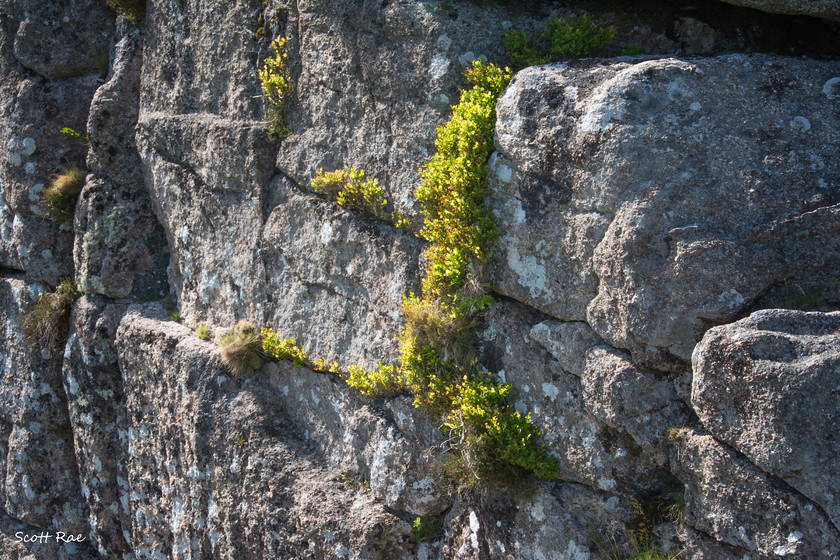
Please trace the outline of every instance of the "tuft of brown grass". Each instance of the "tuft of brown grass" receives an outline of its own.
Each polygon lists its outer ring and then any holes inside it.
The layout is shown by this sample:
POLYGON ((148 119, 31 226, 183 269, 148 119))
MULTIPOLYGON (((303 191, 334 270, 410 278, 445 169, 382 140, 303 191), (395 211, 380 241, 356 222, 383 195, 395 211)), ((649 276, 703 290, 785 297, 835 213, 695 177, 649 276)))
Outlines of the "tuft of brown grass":
POLYGON ((265 362, 265 358, 262 347, 262 337, 260 331, 252 323, 243 320, 238 322, 233 328, 222 336, 219 343, 222 360, 234 376, 241 376, 250 373, 262 367, 265 362))
POLYGON ((65 171, 53 177, 49 185, 44 192, 43 198, 53 218, 61 225, 72 224, 78 198, 84 184, 85 175, 74 165, 69 165, 65 171))
POLYGON ((46 349, 53 353, 59 350, 66 336, 69 325, 69 317, 74 302, 81 295, 74 281, 70 278, 63 278, 54 291, 45 293, 39 296, 29 311, 20 316, 21 329, 27 342, 33 347, 46 349))
POLYGON ((456 365, 467 365, 475 358, 475 345, 476 337, 474 331, 477 323, 474 317, 457 309, 448 310, 439 302, 416 298, 405 298, 403 312, 406 323, 415 339, 418 346, 428 346, 443 355, 444 359, 452 359, 456 365))

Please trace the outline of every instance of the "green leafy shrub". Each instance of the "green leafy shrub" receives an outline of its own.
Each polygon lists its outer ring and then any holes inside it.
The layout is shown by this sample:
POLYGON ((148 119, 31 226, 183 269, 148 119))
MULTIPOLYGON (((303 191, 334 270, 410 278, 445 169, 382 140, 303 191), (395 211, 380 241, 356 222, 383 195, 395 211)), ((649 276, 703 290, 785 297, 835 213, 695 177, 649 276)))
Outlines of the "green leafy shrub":
POLYGON ((332 200, 349 209, 383 220, 387 220, 386 207, 388 202, 383 189, 379 187, 376 179, 365 180, 365 172, 354 167, 346 168, 332 172, 325 172, 318 170, 311 184, 314 191, 332 200))
POLYGON ((107 0, 107 5, 120 14, 133 24, 136 24, 145 17, 146 7, 146 0, 107 0))
POLYGON ((432 243, 426 253, 428 263, 421 298, 410 294, 404 301, 405 324, 399 335, 401 360, 400 383, 414 395, 414 405, 442 418, 453 457, 445 468, 448 473, 471 483, 511 471, 518 475, 530 471, 541 477, 553 478, 557 476, 559 465, 537 442, 540 431, 507 402, 510 385, 491 380, 476 364, 474 330, 477 325, 475 314, 493 301, 484 292, 476 272, 492 255, 492 246, 498 235, 494 217, 483 204, 487 183, 487 161, 494 148, 493 139, 496 117, 496 103, 511 79, 511 71, 477 60, 466 74, 473 87, 463 92, 459 104, 453 107, 451 119, 438 129, 435 157, 421 170, 422 183, 415 192, 426 220, 420 235, 432 243))
MULTIPOLYGON (((88 135, 83 133, 78 132, 73 129, 69 127, 64 127, 60 129, 60 133, 68 135, 74 138, 86 146, 90 143, 88 135)), ((106 64, 107 62, 107 54, 106 56, 106 64)), ((107 67, 106 72, 107 74, 107 67)))
POLYGON ((492 254, 491 247, 498 234, 493 216, 483 204, 487 183, 487 161, 494 148, 493 139, 496 117, 495 106, 498 98, 511 79, 511 71, 482 61, 475 61, 466 75, 475 87, 463 92, 460 103, 453 107, 451 119, 439 128, 436 142, 437 152, 433 158, 421 171, 423 181, 415 193, 425 216, 425 225, 419 234, 434 245, 427 251, 428 269, 423 285, 423 297, 449 303, 467 278, 471 260, 487 262, 492 254))
POLYGON ((550 61, 548 54, 542 48, 535 44, 527 32, 523 30, 516 30, 504 33, 504 41, 506 54, 515 68, 519 69, 531 66, 546 64, 550 61))
MULTIPOLYGON (((487 183, 487 161, 493 150, 496 103, 511 79, 511 71, 483 61, 476 61, 466 74, 473 87, 463 92, 459 104, 453 107, 451 119, 438 129, 437 153, 421 171, 423 181, 416 191, 425 219, 420 235, 432 243, 425 254, 428 262, 421 298, 411 294, 403 300, 405 324, 400 333, 400 367, 380 364, 371 372, 357 365, 350 366, 346 379, 349 385, 370 396, 384 397, 407 389, 414 397, 414 405, 440 418, 449 440, 450 461, 445 471, 472 484, 479 480, 497 478, 501 470, 518 478, 530 471, 543 478, 556 478, 560 464, 538 444, 539 430, 507 402, 511 386, 494 381, 478 369, 475 356, 476 313, 492 303, 492 297, 486 294, 479 272, 492 255, 492 246, 498 235, 494 217, 483 204, 487 183)), ((338 202, 383 218, 386 204, 383 191, 373 182, 364 182, 364 173, 352 167, 329 173, 319 171, 312 183, 313 190, 338 202)), ((327 366, 324 359, 316 361, 316 369, 339 373, 338 363, 327 366)), ((415 529, 420 531, 424 522, 416 520, 415 529)))
POLYGON ((397 368, 392 365, 384 365, 377 362, 377 368, 371 372, 358 365, 351 365, 348 369, 349 375, 347 379, 347 384, 366 395, 374 397, 388 397, 396 395, 400 390, 397 368))
POLYGON ((517 69, 566 59, 592 56, 615 37, 615 30, 596 25, 587 14, 580 16, 573 16, 548 21, 542 36, 542 44, 537 43, 523 30, 507 31, 504 36, 506 54, 517 69))
POLYGON ((53 177, 43 194, 44 201, 49 210, 50 214, 63 229, 72 229, 73 220, 76 204, 84 184, 84 175, 75 165, 69 165, 65 171, 53 177))
POLYGON ((259 71, 259 76, 266 101, 266 112, 269 131, 269 138, 274 141, 284 138, 290 134, 286 118, 286 104, 291 94, 292 86, 287 67, 288 55, 286 49, 288 41, 286 37, 278 36, 271 44, 272 53, 264 62, 262 67, 259 71))
POLYGON ((547 42, 549 59, 554 61, 566 58, 579 58, 591 56, 615 37, 615 29, 601 27, 594 22, 585 14, 579 17, 573 16, 566 18, 560 18, 548 22, 544 35, 547 42))
POLYGON ((291 338, 281 338, 279 334, 269 328, 261 328, 262 344, 262 352, 265 357, 272 361, 292 361, 299 367, 306 366, 308 358, 307 353, 302 348, 298 347, 295 340, 291 338))
POLYGON ((260 368, 265 364, 261 334, 253 324, 247 321, 239 321, 232 330, 225 333, 221 338, 219 343, 222 360, 233 375, 239 376, 247 374, 260 368))
POLYGON ((509 465, 533 472, 541 478, 554 479, 559 473, 559 462, 547 453, 543 446, 538 445, 539 431, 530 421, 530 413, 524 417, 508 403, 508 396, 512 385, 493 380, 476 372, 472 377, 460 385, 458 394, 453 401, 453 407, 444 425, 451 433, 455 432, 461 441, 461 454, 481 454, 483 461, 475 461, 483 471, 494 472, 509 465), (466 438, 461 438, 461 431, 468 434, 466 438))
POLYGON ((73 279, 63 278, 54 291, 45 293, 39 296, 29 311, 21 316, 20 323, 25 338, 31 346, 47 349, 53 352, 59 349, 59 345, 66 337, 67 330, 69 326, 69 316, 74 302, 81 295, 73 279))

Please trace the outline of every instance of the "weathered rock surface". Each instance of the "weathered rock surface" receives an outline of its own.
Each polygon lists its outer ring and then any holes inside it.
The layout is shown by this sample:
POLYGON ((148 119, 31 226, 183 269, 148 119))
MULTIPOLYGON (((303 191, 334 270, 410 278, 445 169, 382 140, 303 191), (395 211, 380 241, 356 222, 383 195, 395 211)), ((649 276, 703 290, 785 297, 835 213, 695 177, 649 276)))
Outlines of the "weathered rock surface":
MULTIPOLYGON (((643 488, 653 488, 661 483, 656 461, 652 455, 662 452, 649 444, 658 438, 659 427, 643 425, 644 412, 627 407, 621 422, 613 422, 614 427, 605 422, 613 418, 601 412, 622 395, 611 396, 608 392, 599 395, 607 402, 600 404, 597 397, 586 394, 586 382, 565 371, 560 364, 573 362, 579 352, 587 353, 591 348, 572 345, 556 359, 528 335, 541 329, 545 316, 519 303, 504 302, 495 305, 488 315, 486 328, 481 332, 481 363, 513 387, 511 394, 516 408, 524 413, 531 412, 531 422, 540 427, 547 449, 559 459, 561 467, 559 478, 609 492, 630 494, 643 488), (620 425, 632 422, 640 424, 637 436, 644 447, 620 425)), ((641 393, 651 383, 646 380, 632 387, 641 393)), ((657 402, 656 406, 667 407, 667 401, 657 402)))
POLYGON ((820 289, 827 301, 837 301, 836 268, 840 162, 835 141, 839 109, 834 82, 840 83, 840 68, 831 62, 735 55, 708 59, 669 59, 616 63, 589 61, 531 68, 519 72, 498 105, 497 155, 492 163, 490 205, 498 215, 502 234, 496 248, 494 288, 563 320, 586 321, 609 343, 637 354, 662 349, 686 361, 708 322, 725 322, 737 316, 772 286, 790 278, 807 289, 820 289))
POLYGON ((625 353, 608 347, 595 347, 588 352, 586 368, 582 381, 584 402, 593 415, 612 428, 620 428, 630 434, 637 444, 652 453, 657 464, 666 465, 668 452, 667 433, 669 428, 687 423, 692 418, 687 408, 678 397, 674 383, 666 377, 660 376, 633 365, 625 353))
POLYGON ((88 532, 86 507, 82 498, 73 446, 73 436, 67 413, 67 403, 60 377, 60 359, 24 340, 20 325, 20 316, 29 309, 36 295, 43 292, 43 286, 29 284, 18 278, 3 277, 0 281, 0 317, 2 321, 0 363, 0 429, 2 435, 0 501, 2 508, 11 516, 30 525, 78 534, 88 532))
POLYGON ((435 128, 447 117, 450 105, 458 102, 458 88, 467 85, 462 73, 479 55, 495 61, 502 57, 501 24, 520 27, 533 19, 521 10, 458 2, 446 16, 434 2, 349 3, 333 0, 299 2, 289 12, 289 28, 294 29, 292 69, 296 84, 296 95, 288 116, 293 134, 282 143, 276 166, 297 182, 307 185, 318 169, 332 170, 346 166, 362 167, 388 191, 397 210, 414 215, 418 208, 412 192, 420 181, 418 167, 434 154, 435 128), (499 29, 499 33, 488 33, 487 29, 499 29))
POLYGON ((124 430, 122 377, 119 369, 114 339, 119 322, 127 308, 127 304, 111 303, 101 298, 83 297, 76 303, 71 321, 71 328, 65 350, 62 374, 78 462, 82 490, 89 512, 90 540, 104 556, 131 558, 132 550, 124 535, 124 529, 130 526, 120 500, 127 487, 126 460, 127 451, 125 437, 119 433, 124 430))
POLYGON ((140 73, 143 59, 142 52, 142 33, 122 19, 119 31, 120 38, 113 47, 113 57, 108 81, 97 89, 91 102, 87 125, 89 144, 87 163, 89 169, 100 178, 108 179, 122 185, 133 187, 138 190, 144 190, 142 169, 135 142, 135 129, 139 108, 140 86, 140 73))
POLYGON ((728 3, 757 9, 768 12, 774 13, 796 15, 806 15, 819 17, 836 20, 840 21, 840 4, 835 0, 722 0, 728 3))
POLYGON ((838 555, 838 532, 824 513, 794 490, 758 469, 733 450, 721 444, 709 435, 686 429, 677 436, 677 442, 671 453, 671 462, 674 473, 686 484, 684 516, 687 523, 723 542, 767 557, 812 558, 832 558, 838 555))
POLYGON ((358 478, 368 483, 372 493, 388 507, 407 511, 416 516, 437 515, 448 506, 448 501, 429 471, 426 462, 425 451, 434 445, 440 444, 442 438, 439 433, 431 440, 414 440, 401 433, 396 424, 379 409, 365 404, 365 399, 335 376, 324 374, 282 363, 267 366, 271 383, 277 391, 275 402, 280 405, 299 432, 313 442, 331 468, 358 478))
MULTIPOLYGON (((480 362, 512 386, 513 404, 542 428, 542 441, 562 464, 561 478, 521 490, 493 488, 462 497, 448 494, 439 473, 440 420, 412 408, 410 396, 369 400, 334 376, 274 363, 246 378, 231 378, 212 343, 200 341, 157 303, 127 310, 132 301, 172 293, 188 327, 205 320, 216 335, 243 317, 295 338, 315 357, 352 364, 396 363, 402 297, 420 284, 423 243, 383 222, 365 219, 307 192, 315 170, 355 165, 378 179, 398 209, 416 218, 417 169, 432 156, 435 132, 466 82, 461 73, 479 55, 503 61, 503 30, 526 28, 539 35, 546 18, 569 14, 570 7, 508 3, 306 0, 150 2, 142 30, 111 14, 99 0, 0 1, 0 142, 6 151, 0 170, 0 316, 4 326, 0 360, 0 558, 95 558, 92 546, 39 548, 14 542, 15 530, 79 530, 107 558, 174 558, 593 559, 604 556, 597 542, 632 555, 633 528, 649 523, 655 544, 689 559, 831 558, 840 550, 834 514, 836 403, 832 409, 833 314, 768 314, 710 331, 699 352, 711 364, 695 370, 692 396, 688 358, 703 332, 771 301, 785 284, 818 291, 828 305, 840 304, 838 254, 840 71, 836 63, 771 56, 581 61, 522 71, 500 104, 497 149, 491 163, 491 207, 501 218, 493 287, 509 297, 490 307, 480 337, 480 362), (20 337, 20 316, 38 292, 72 275, 87 294, 75 304, 63 357, 30 349, 20 337), (287 36, 293 92, 286 109, 292 135, 278 143, 269 142, 257 70, 277 35, 287 36), (46 220, 39 193, 52 174, 86 159, 89 172, 71 233, 46 220), (674 489, 674 474, 685 483, 685 521, 641 509, 674 489), (767 407, 745 406, 727 364, 748 356, 751 405, 772 391, 767 407), (416 517, 444 522, 441 533, 421 545, 410 537, 416 517), (795 410, 812 410, 825 423, 797 441, 795 410), (817 385, 808 399, 794 383, 774 392, 773 373, 817 385), (86 122, 89 146, 58 132, 64 125, 83 133, 86 122)), ((624 20, 606 55, 637 41, 647 49, 709 54, 750 43, 749 34, 718 28, 700 9, 681 12, 664 31, 624 20)))
POLYGON ((837 466, 840 462, 840 394, 840 313, 809 313, 798 311, 767 310, 754 313, 747 319, 710 330, 697 347, 693 359, 693 378, 691 404, 703 424, 716 438, 743 453, 762 470, 779 477, 825 509, 835 526, 840 528, 840 473, 837 466))
POLYGON ((26 216, 14 212, 4 201, 0 200, 0 264, 5 268, 25 273, 30 280, 56 287, 62 277, 71 277, 73 273, 73 257, 72 253, 73 237, 72 232, 64 231, 54 222, 26 216))
POLYGON ((165 231, 172 257, 169 269, 169 283, 177 294, 183 316, 191 322, 207 321, 220 324, 230 324, 245 318, 261 324, 264 310, 265 272, 259 254, 258 243, 263 223, 263 191, 272 176, 272 158, 268 151, 269 143, 263 128, 257 123, 227 120, 210 114, 185 115, 141 114, 137 136, 138 147, 147 172, 147 183, 156 215, 165 231))
POLYGON ((78 287, 87 294, 106 296, 112 298, 136 297, 142 300, 162 299, 169 291, 166 273, 169 255, 165 234, 152 211, 149 195, 132 187, 123 187, 95 177, 91 173, 77 203, 75 230, 85 233, 76 236, 74 253, 76 280, 78 287))
MULTIPOLYGON (((127 531, 132 548, 137 556, 160 554, 178 559, 192 555, 215 558, 311 557, 320 558, 364 557, 386 559, 407 557, 414 548, 408 523, 389 512, 371 491, 341 481, 339 466, 325 463, 311 442, 300 437, 294 418, 318 425, 317 414, 296 413, 303 391, 313 403, 320 392, 325 399, 336 396, 328 377, 322 376, 326 385, 304 386, 289 382, 290 392, 284 395, 263 371, 245 380, 230 378, 213 346, 199 340, 184 326, 144 317, 135 306, 123 319, 116 338, 122 375, 126 415, 122 429, 128 449, 126 486, 120 492, 131 524, 127 531), (286 396, 292 409, 277 408, 286 396)), ((331 403, 336 412, 325 409, 327 419, 339 420, 339 410, 349 417, 354 411, 341 409, 340 401, 331 403)), ((377 431, 377 422, 366 428, 362 420, 372 418, 360 408, 357 427, 377 431)), ((370 450, 375 460, 391 460, 384 455, 376 456, 377 444, 372 441, 370 450)), ((325 433, 322 425, 308 434, 316 441, 325 433)), ((384 442, 394 430, 382 425, 384 442)), ((294 368, 272 376, 295 376, 294 368)), ((345 399, 357 399, 343 386, 345 399)), ((342 451, 345 455, 354 443, 350 439, 342 451)), ((371 486, 384 481, 372 477, 371 486)), ((374 477, 377 469, 369 467, 367 471, 374 477)))
POLYGON ((488 558, 510 560, 521 558, 549 558, 553 560, 578 560, 591 557, 598 549, 591 544, 599 531, 609 531, 613 546, 625 549, 626 537, 623 533, 624 524, 633 519, 632 511, 614 496, 573 483, 561 483, 551 492, 541 489, 529 500, 518 499, 513 493, 501 491, 489 491, 478 497, 459 499, 447 517, 448 532, 441 544, 441 558, 463 560, 488 558))
POLYGON ((332 202, 326 202, 302 191, 282 178, 271 183, 273 209, 264 227, 259 252, 266 270, 265 305, 265 321, 304 346, 313 358, 322 357, 348 364, 360 363, 371 369, 379 361, 392 364, 397 358, 398 342, 393 336, 402 324, 400 312, 403 299, 410 291, 419 292, 420 256, 423 246, 419 240, 381 221, 361 219, 332 202))
POLYGON ((73 0, 66 2, 46 0, 37 2, 3 2, 4 14, 20 20, 14 39, 14 56, 25 67, 49 79, 54 79, 88 74, 103 73, 102 67, 107 66, 108 50, 114 26, 114 14, 103 3, 92 0, 73 0))

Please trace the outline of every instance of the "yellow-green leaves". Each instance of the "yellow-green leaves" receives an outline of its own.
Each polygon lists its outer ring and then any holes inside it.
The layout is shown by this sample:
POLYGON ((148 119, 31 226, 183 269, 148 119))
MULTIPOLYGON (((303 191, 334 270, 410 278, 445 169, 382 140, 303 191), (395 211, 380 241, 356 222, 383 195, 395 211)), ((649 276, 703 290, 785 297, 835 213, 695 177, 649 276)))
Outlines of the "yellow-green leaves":
POLYGON ((426 219, 420 235, 434 244, 427 254, 430 271, 424 282, 424 296, 446 301, 451 300, 455 293, 465 282, 470 260, 485 262, 490 259, 492 245, 497 236, 494 217, 482 203, 486 190, 487 161, 493 150, 493 138, 496 116, 495 108, 497 100, 511 79, 511 71, 483 61, 475 61, 466 75, 475 87, 463 92, 460 103, 453 107, 451 120, 438 129, 437 152, 432 160, 421 170, 423 181, 416 193, 426 219))
POLYGON ((299 367, 307 366, 308 355, 302 348, 298 347, 294 339, 288 338, 282 339, 278 333, 269 328, 261 328, 262 352, 267 359, 271 361, 292 361, 299 367))
POLYGON ((363 170, 353 167, 345 168, 332 172, 317 171, 316 176, 311 182, 313 190, 349 209, 383 220, 388 220, 386 209, 388 202, 384 190, 378 184, 376 179, 365 180, 365 174, 363 170))
POLYGON ((267 122, 269 129, 269 138, 276 141, 282 139, 290 134, 285 114, 286 104, 291 94, 292 87, 287 67, 288 55, 286 49, 288 38, 279 36, 271 44, 272 54, 265 60, 262 67, 259 71, 259 76, 266 101, 266 108, 267 122))

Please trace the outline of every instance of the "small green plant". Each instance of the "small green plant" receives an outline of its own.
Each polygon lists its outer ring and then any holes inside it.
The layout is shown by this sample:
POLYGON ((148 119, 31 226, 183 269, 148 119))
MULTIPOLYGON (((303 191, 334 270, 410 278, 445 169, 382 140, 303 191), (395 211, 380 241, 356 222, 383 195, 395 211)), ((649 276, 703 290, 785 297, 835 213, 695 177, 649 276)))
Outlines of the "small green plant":
POLYGON ((412 535, 415 541, 419 543, 426 542, 430 542, 436 540, 441 534, 443 530, 443 518, 428 518, 417 517, 412 523, 412 535))
POLYGON ((628 44, 622 49, 621 54, 623 56, 635 56, 645 54, 645 49, 641 46, 633 44, 628 44))
POLYGON ((370 485, 369 481, 366 481, 345 471, 338 476, 339 480, 349 489, 353 491, 370 491, 370 485))
POLYGON ((70 165, 61 173, 53 177, 43 194, 43 199, 51 215, 62 229, 72 229, 73 220, 76 204, 84 184, 84 175, 75 165, 70 165))
POLYGON ((221 338, 219 343, 222 360, 233 375, 239 376, 247 374, 260 368, 264 365, 264 355, 261 335, 257 328, 251 323, 243 320, 238 322, 233 329, 225 333, 221 338))
POLYGON ((342 375, 339 362, 334 361, 328 363, 326 359, 321 357, 313 361, 312 367, 314 371, 317 371, 323 373, 328 373, 336 375, 342 375))
POLYGON ((568 58, 579 58, 591 56, 613 39, 616 31, 612 28, 605 28, 598 25, 591 20, 588 15, 584 14, 580 17, 572 16, 568 18, 560 18, 548 22, 544 35, 547 42, 549 58, 553 61, 568 58))
POLYGON ((346 168, 332 172, 325 172, 318 170, 311 184, 314 191, 330 199, 351 210, 357 211, 378 219, 387 220, 387 215, 385 210, 388 203, 384 190, 379 187, 376 179, 365 180, 365 172, 354 167, 346 168))
POLYGON ((781 293, 770 300, 771 305, 783 309, 806 311, 817 309, 823 305, 824 299, 818 289, 805 290, 798 284, 792 283, 786 279, 779 290, 781 293))
POLYGON ((590 57, 615 37, 615 29, 607 28, 595 24, 587 14, 580 16, 573 16, 548 21, 542 36, 542 44, 537 43, 523 30, 508 31, 504 37, 507 56, 517 69, 572 58, 590 57))
POLYGON ((47 349, 52 352, 58 350, 59 343, 66 337, 66 333, 69 326, 69 316, 74 302, 81 295, 73 279, 69 278, 62 278, 54 291, 45 293, 39 296, 29 311, 21 316, 20 323, 25 338, 31 346, 47 349))
POLYGON ((303 367, 307 365, 308 355, 302 348, 298 347, 294 339, 288 338, 283 339, 276 332, 269 328, 261 328, 261 335, 262 341, 261 345, 262 353, 266 358, 272 361, 292 361, 299 367, 303 367))
MULTIPOLYGON (((87 134, 81 133, 71 128, 67 127, 60 128, 61 133, 68 135, 74 138, 85 145, 89 145, 89 138, 87 134)), ((107 62, 107 55, 106 60, 107 62)))
POLYGON ((358 365, 351 365, 348 369, 348 373, 347 384, 364 394, 373 397, 388 397, 393 396, 399 392, 401 387, 398 378, 398 372, 396 367, 392 365, 384 365, 377 362, 377 368, 371 372, 358 365))
POLYGON ((197 325, 194 332, 195 332, 197 338, 205 341, 209 340, 210 336, 208 327, 204 323, 200 323, 202 324, 197 325))
POLYGON ((281 140, 290 134, 286 117, 286 105, 290 97, 292 89, 291 79, 288 74, 288 57, 287 48, 288 38, 279 36, 271 43, 272 54, 264 61, 262 68, 258 71, 266 101, 266 112, 269 131, 269 138, 274 141, 281 140))
POLYGON ((414 234, 415 230, 414 224, 406 217, 400 212, 395 211, 391 213, 390 222, 393 223, 397 228, 409 233, 414 234))
POLYGON ((170 321, 176 322, 180 322, 181 320, 181 315, 179 310, 175 310, 171 312, 170 311, 169 317, 170 321))
POLYGON ((515 30, 504 33, 504 41, 506 54, 515 68, 519 69, 531 66, 546 64, 550 61, 548 54, 536 44, 525 30, 515 30))
POLYGON ((127 19, 131 23, 136 25, 145 17, 146 7, 146 0, 106 0, 109 7, 110 7, 127 19))

